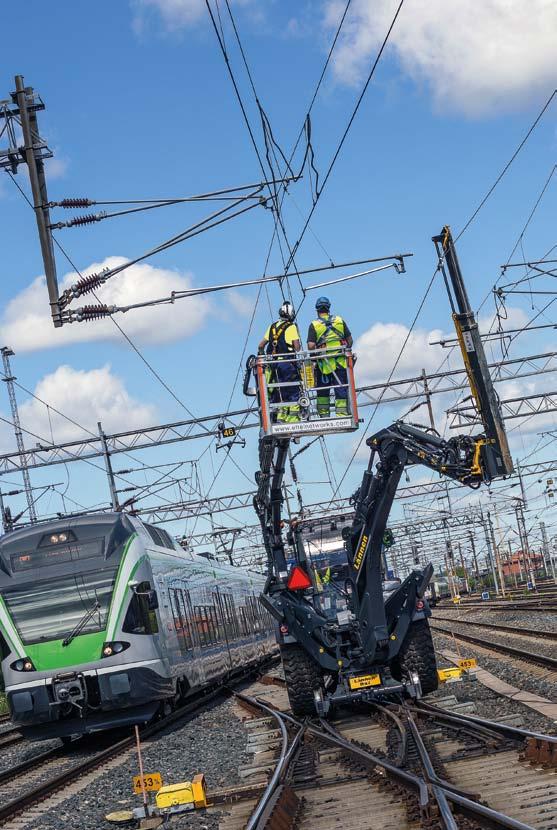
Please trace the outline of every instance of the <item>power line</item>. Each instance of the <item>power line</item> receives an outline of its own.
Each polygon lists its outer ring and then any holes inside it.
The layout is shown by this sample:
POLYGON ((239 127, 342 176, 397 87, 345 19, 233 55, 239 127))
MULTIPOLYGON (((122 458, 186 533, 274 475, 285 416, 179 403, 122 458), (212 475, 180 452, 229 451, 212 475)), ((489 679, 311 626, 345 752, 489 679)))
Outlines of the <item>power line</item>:
POLYGON ((525 145, 554 98, 557 94, 557 89, 553 91, 517 148, 481 201, 454 240, 456 243, 470 226, 491 195, 505 175, 520 152, 525 145))
POLYGON ((352 113, 325 175, 319 192, 309 212, 308 216, 300 234, 294 246, 294 253, 296 253, 305 234, 318 202, 329 178, 347 137, 380 60, 389 40, 391 34, 404 3, 404 0, 400 0, 398 7, 379 50, 373 63, 362 90, 358 98, 352 113))

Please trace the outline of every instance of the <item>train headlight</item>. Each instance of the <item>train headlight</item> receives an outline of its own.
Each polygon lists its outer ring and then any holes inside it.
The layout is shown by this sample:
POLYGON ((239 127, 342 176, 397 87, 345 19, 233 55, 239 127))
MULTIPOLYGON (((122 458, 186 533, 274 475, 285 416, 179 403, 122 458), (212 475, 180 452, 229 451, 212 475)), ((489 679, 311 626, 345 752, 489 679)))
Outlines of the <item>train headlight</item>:
POLYGON ((16 671, 24 672, 35 671, 34 663, 28 657, 24 657, 17 660, 11 664, 11 668, 16 671))
POLYGON ((103 644, 101 655, 102 658, 110 657, 116 654, 118 654, 130 647, 130 643, 123 641, 110 641, 103 644))

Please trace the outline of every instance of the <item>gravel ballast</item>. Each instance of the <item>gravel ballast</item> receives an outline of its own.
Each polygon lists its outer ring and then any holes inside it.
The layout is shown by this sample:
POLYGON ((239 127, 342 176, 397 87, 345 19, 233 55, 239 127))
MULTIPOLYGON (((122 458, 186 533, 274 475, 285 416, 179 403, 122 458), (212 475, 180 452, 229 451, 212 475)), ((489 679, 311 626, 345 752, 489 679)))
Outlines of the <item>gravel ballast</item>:
POLYGON ((557 614, 553 613, 533 610, 526 612, 518 612, 510 609, 484 610, 463 605, 458 608, 437 606, 433 611, 433 617, 449 617, 456 621, 460 618, 471 622, 475 621, 484 623, 516 626, 516 629, 527 628, 550 632, 557 633, 557 614))
MULTIPOLYGON (((226 701, 202 713, 180 728, 170 727, 143 747, 144 773, 160 772, 165 784, 190 780, 198 772, 205 773, 209 792, 241 784, 237 770, 247 758, 244 752, 246 744, 246 730, 234 714, 232 701, 226 701)), ((34 820, 33 830, 97 830, 116 826, 106 821, 105 816, 108 812, 142 806, 141 797, 132 793, 132 777, 138 773, 136 753, 121 765, 99 776, 92 787, 68 798, 58 806, 34 820)), ((179 830, 217 830, 219 822, 217 813, 191 813, 173 817, 169 826, 179 830)))
MULTIPOLYGON (((477 681, 450 684, 441 688, 436 694, 440 696, 450 693, 456 695, 459 700, 476 700, 478 707, 477 715, 488 718, 501 717, 507 714, 519 713, 524 717, 525 728, 550 734, 557 734, 556 724, 551 720, 518 702, 496 694, 477 681)), ((541 696, 557 703, 557 695, 554 683, 525 673, 509 662, 509 658, 486 656, 483 652, 480 656, 472 645, 459 640, 459 650, 463 657, 476 657, 480 666, 508 683, 521 689, 541 696)), ((454 641, 450 638, 433 631, 433 638, 437 652, 444 650, 455 651, 454 641)), ((449 665, 439 654, 438 665, 449 665)))

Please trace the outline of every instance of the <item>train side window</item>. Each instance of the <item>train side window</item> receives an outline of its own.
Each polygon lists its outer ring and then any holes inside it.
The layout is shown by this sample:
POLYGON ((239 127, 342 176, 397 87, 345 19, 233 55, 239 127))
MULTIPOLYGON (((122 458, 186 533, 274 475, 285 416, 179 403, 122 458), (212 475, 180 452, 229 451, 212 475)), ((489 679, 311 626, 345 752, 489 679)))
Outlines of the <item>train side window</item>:
POLYGON ((241 624, 241 632, 243 636, 248 636, 251 632, 251 627, 250 627, 246 611, 244 607, 239 608, 239 612, 241 624))
POLYGON ((187 590, 180 590, 180 596, 185 624, 185 635, 188 648, 193 648, 195 641, 195 636, 193 626, 193 610, 190 595, 187 590))
POLYGON ((148 594, 151 590, 151 586, 149 582, 145 581, 136 586, 123 622, 122 630, 126 633, 151 635, 158 633, 158 624, 156 614, 154 610, 150 610, 148 594))
POLYGON ((226 594, 220 594, 224 614, 224 620, 229 640, 237 639, 240 635, 238 621, 235 606, 232 597, 226 594))
POLYGON ((258 600, 255 596, 247 596, 247 606, 249 610, 251 619, 252 620, 253 628, 256 633, 262 630, 261 606, 258 600))
POLYGON ((170 549, 174 549, 174 543, 169 533, 165 529, 161 528, 157 528, 160 535, 163 539, 166 547, 170 549))
POLYGON ((209 646, 218 642, 218 622, 214 606, 206 606, 196 605, 194 608, 194 618, 196 626, 202 646, 209 646))
POLYGON ((184 628, 184 620, 181 609, 179 598, 180 593, 179 589, 172 589, 169 591, 170 603, 171 607, 180 650, 183 651, 187 650, 186 638, 184 628))
POLYGON ((159 546, 171 549, 174 549, 174 545, 171 537, 166 530, 146 523, 144 523, 144 526, 154 543, 159 546))

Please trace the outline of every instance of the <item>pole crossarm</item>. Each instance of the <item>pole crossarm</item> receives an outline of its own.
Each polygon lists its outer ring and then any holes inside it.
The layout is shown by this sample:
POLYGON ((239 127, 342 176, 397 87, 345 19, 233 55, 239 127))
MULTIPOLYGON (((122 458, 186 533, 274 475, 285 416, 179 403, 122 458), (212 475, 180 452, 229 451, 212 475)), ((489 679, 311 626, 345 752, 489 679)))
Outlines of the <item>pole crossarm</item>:
MULTIPOLYGON (((107 449, 109 454, 145 449, 193 439, 218 436, 220 422, 241 431, 260 427, 255 408, 246 408, 197 418, 105 435, 107 449), (202 430, 195 430, 196 425, 206 424, 202 430)), ((409 399, 424 398, 431 395, 468 389, 464 368, 443 373, 426 374, 384 383, 362 386, 357 389, 358 406, 366 406, 393 403, 409 399)), ((0 475, 34 468, 97 458, 106 455, 99 435, 91 435, 84 438, 57 444, 45 444, 37 443, 35 447, 27 449, 23 455, 16 451, 0 455, 0 475)), ((500 382, 557 371, 557 351, 490 364, 490 369, 499 369, 499 376, 494 382, 500 382)), ((503 417, 520 417, 524 415, 540 414, 555 410, 542 407, 538 412, 531 408, 516 415, 510 414, 503 401, 503 417)), ((473 407, 463 407, 470 415, 474 417, 473 407)), ((476 422, 466 419, 464 425, 476 422)), ((406 497, 415 495, 410 491, 406 497)))
MULTIPOLYGON (((177 520, 196 518, 200 516, 252 507, 254 492, 253 491, 206 499, 200 499, 187 502, 179 502, 154 506, 147 506, 130 510, 134 515, 138 515, 153 523, 162 523, 177 520)), ((230 533, 238 532, 238 528, 230 528, 230 533)), ((213 536, 219 531, 213 531, 213 536)))
MULTIPOLYGON (((218 436, 220 433, 218 424, 224 421, 226 425, 244 430, 259 426, 258 420, 245 421, 252 409, 244 409, 133 430, 104 435, 109 455, 118 453, 150 448, 200 438, 218 436), (198 424, 208 424, 201 430, 194 430, 198 424)), ((0 455, 0 475, 21 470, 24 466, 28 469, 96 458, 104 455, 102 438, 97 435, 90 435, 85 438, 58 444, 39 444, 25 451, 23 461, 19 452, 13 452, 0 455)))
MULTIPOLYGON (((557 392, 549 392, 522 397, 505 399, 500 401, 503 418, 506 420, 557 412, 557 392)), ((453 416, 449 425, 449 429, 458 429, 480 423, 475 407, 470 403, 453 409, 448 410, 448 414, 453 416)))
MULTIPOLYGON (((427 385, 429 394, 438 394, 464 390, 469 388, 465 370, 463 368, 444 372, 434 373, 360 387, 357 390, 359 407, 396 402, 425 396, 424 381, 427 385)), ((489 370, 498 370, 494 382, 498 383, 557 371, 557 352, 549 352, 544 354, 532 355, 488 364, 489 370)))

